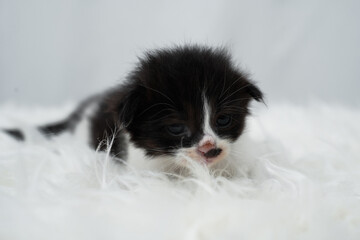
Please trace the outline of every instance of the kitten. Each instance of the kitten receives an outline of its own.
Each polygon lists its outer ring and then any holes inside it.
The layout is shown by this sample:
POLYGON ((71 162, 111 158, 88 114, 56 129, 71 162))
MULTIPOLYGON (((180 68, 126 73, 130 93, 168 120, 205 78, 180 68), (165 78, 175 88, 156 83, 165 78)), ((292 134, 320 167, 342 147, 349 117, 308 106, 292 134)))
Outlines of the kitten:
MULTIPOLYGON (((263 101, 263 93, 249 80, 247 76, 234 66, 228 53, 223 49, 213 49, 208 47, 192 46, 184 46, 167 49, 163 49, 147 52, 144 57, 140 59, 136 67, 128 76, 126 81, 118 87, 85 101, 64 121, 39 127, 40 131, 48 135, 58 134, 64 131, 74 131, 87 110, 92 106, 95 110, 90 118, 90 137, 91 145, 95 148, 106 149, 106 140, 112 140, 111 153, 118 158, 127 159, 133 149, 141 150, 147 158, 160 160, 181 167, 197 162, 211 167, 227 158, 232 146, 239 138, 244 130, 246 117, 249 113, 248 107, 250 100, 263 101)), ((5 131, 18 139, 23 139, 24 135, 19 130, 13 129, 5 131)))

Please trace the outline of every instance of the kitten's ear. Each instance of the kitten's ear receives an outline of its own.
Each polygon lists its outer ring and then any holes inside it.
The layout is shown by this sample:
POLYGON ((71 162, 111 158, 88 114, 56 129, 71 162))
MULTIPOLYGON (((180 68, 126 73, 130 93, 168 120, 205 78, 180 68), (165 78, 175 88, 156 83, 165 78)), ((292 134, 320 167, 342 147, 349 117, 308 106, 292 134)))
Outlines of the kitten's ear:
POLYGON ((247 87, 246 85, 246 89, 247 93, 257 101, 259 102, 263 102, 264 104, 263 94, 259 88, 254 84, 250 82, 249 83, 247 87))

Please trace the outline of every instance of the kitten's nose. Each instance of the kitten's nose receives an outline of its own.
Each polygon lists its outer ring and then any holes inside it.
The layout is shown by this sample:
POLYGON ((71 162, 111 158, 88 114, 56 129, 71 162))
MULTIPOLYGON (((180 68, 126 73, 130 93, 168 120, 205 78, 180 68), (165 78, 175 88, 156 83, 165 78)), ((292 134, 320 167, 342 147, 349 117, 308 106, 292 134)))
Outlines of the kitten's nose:
POLYGON ((199 145, 198 150, 201 154, 207 158, 210 158, 218 156, 221 153, 222 149, 216 147, 214 138, 210 136, 204 136, 204 138, 200 141, 199 145))

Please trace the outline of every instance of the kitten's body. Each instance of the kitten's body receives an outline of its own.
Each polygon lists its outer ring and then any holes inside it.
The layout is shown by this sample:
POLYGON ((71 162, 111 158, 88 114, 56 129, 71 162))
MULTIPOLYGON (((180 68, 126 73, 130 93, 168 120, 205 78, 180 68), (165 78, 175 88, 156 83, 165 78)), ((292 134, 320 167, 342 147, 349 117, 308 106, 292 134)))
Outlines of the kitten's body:
MULTIPOLYGON (((234 67, 228 54, 224 50, 204 47, 190 46, 155 51, 147 53, 130 75, 125 83, 116 88, 83 102, 65 121, 40 127, 40 131, 49 134, 57 134, 63 131, 73 131, 80 121, 89 117, 90 144, 95 148, 106 149, 111 141, 111 153, 115 156, 122 159, 130 158, 136 153, 140 153, 150 161, 156 161, 162 165, 171 168, 182 168, 197 163, 213 167, 225 163, 233 144, 238 140, 245 126, 245 119, 248 114, 248 106, 251 99, 262 100, 262 93, 246 76, 234 67)), ((8 133, 20 139, 24 137, 20 131, 8 129, 8 133)))

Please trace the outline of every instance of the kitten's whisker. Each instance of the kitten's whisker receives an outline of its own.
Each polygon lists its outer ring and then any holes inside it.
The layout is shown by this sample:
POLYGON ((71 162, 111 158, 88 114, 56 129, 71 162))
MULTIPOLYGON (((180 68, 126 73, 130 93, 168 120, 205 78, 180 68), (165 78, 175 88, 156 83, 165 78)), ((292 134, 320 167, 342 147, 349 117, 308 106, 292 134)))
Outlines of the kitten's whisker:
POLYGON ((239 151, 234 149, 230 149, 232 150, 228 153, 232 154, 233 153, 242 154, 246 153, 243 151, 239 151))
POLYGON ((229 104, 235 102, 243 100, 250 100, 253 98, 250 97, 246 98, 239 98, 227 101, 221 104, 224 105, 229 104))
POLYGON ((152 152, 165 153, 174 153, 174 151, 161 150, 149 149, 148 151, 152 152))
POLYGON ((183 143, 184 137, 182 137, 180 143, 182 149, 183 147, 183 143))
POLYGON ((170 163, 170 160, 166 167, 166 169, 170 172, 176 172, 177 170, 183 168, 179 165, 181 164, 176 163, 176 161, 178 161, 177 157, 174 158, 175 162, 171 161, 170 163))
MULTIPOLYGON (((234 85, 237 81, 237 80, 233 82, 226 90, 222 95, 221 93, 220 100, 222 96, 234 85)), ((225 80, 224 83, 225 85, 225 80)))
MULTIPOLYGON (((165 103, 156 103, 158 104, 154 104, 147 108, 138 115, 140 116, 152 108, 160 105, 164 105, 168 106, 173 107, 171 104, 165 103)), ((165 108, 168 109, 172 109, 170 108, 165 108)), ((175 111, 174 108, 173 111, 175 111)))
POLYGON ((235 118, 232 118, 232 120, 238 122, 236 123, 242 124, 240 121, 235 118))
POLYGON ((245 114, 247 112, 247 108, 242 107, 238 106, 225 106, 220 109, 225 110, 235 110, 239 111, 240 110, 244 110, 245 114))
POLYGON ((220 105, 225 101, 235 94, 236 93, 251 85, 251 83, 249 83, 244 86, 231 93, 230 95, 226 96, 226 98, 225 98, 221 101, 220 101, 218 105, 220 105))
POLYGON ((164 147, 150 148, 153 149, 162 150, 166 150, 170 148, 171 149, 176 150, 176 148, 172 146, 167 146, 169 147, 164 147))
MULTIPOLYGON (((150 119, 153 119, 154 118, 161 113, 165 111, 172 111, 173 113, 173 110, 169 108, 165 108, 167 109, 163 109, 150 117, 150 119)), ((156 121, 164 119, 169 118, 169 117, 175 115, 172 113, 170 113, 166 115, 161 118, 157 118, 151 121, 156 121)))
POLYGON ((171 100, 168 96, 163 93, 148 86, 143 85, 139 85, 147 89, 151 90, 160 94, 166 98, 174 104, 175 104, 173 100, 171 100))
POLYGON ((221 99, 224 93, 225 84, 226 80, 225 82, 226 78, 226 71, 227 73, 226 68, 228 67, 225 66, 224 74, 223 83, 222 91, 221 91, 219 99, 221 99))

